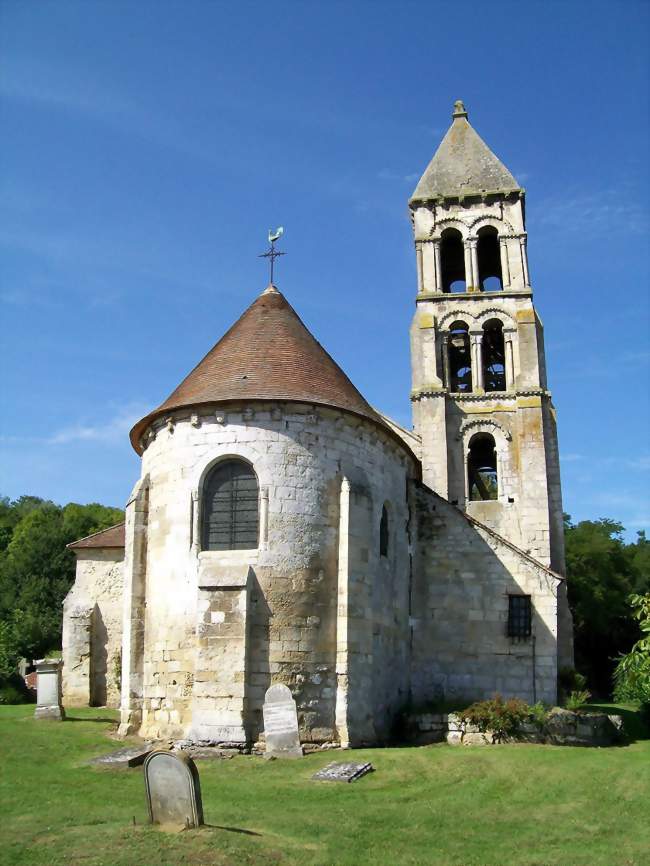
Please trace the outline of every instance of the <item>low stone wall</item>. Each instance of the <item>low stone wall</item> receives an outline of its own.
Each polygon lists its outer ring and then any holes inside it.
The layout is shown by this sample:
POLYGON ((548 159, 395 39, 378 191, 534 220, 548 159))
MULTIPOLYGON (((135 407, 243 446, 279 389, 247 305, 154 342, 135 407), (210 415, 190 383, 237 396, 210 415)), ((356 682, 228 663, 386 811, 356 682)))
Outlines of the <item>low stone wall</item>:
MULTIPOLYGON (((524 742, 542 744, 578 746, 607 746, 619 743, 625 736, 622 717, 614 715, 574 712, 559 708, 553 708, 542 725, 531 720, 522 724, 517 734, 502 740, 506 742, 524 742)), ((441 742, 446 742, 453 745, 490 745, 494 743, 491 731, 481 732, 478 726, 466 723, 456 713, 420 713, 411 715, 408 720, 409 739, 420 745, 441 742)))

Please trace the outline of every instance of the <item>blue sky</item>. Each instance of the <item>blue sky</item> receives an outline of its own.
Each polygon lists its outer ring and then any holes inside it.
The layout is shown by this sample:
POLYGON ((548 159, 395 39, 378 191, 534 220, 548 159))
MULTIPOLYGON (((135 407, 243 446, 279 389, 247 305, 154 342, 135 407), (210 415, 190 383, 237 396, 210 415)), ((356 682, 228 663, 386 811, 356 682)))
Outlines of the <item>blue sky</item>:
POLYGON ((2 492, 12 497, 29 492, 56 500, 123 505, 138 474, 138 461, 126 438, 130 424, 161 402, 268 282, 262 253, 269 226, 286 226, 276 282, 313 332, 374 405, 410 426, 408 332, 415 291, 415 264, 406 200, 449 124, 453 100, 463 98, 475 128, 527 189, 529 252, 535 301, 545 325, 550 384, 559 415, 565 509, 576 519, 611 517, 623 522, 631 535, 650 524, 648 224, 648 46, 650 6, 645 2, 589 3, 287 2, 51 2, 5 0, 0 5, 0 289, 5 368, 2 380, 2 492))

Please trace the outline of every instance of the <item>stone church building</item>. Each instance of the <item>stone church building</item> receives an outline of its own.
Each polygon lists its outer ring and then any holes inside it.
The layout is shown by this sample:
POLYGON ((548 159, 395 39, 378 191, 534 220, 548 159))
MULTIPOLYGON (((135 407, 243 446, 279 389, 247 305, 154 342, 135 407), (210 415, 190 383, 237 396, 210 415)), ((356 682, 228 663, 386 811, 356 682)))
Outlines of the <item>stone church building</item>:
POLYGON ((64 700, 68 705, 107 704, 121 707, 121 732, 155 737, 251 743, 261 735, 264 692, 274 682, 286 683, 296 700, 303 742, 377 743, 387 740, 398 712, 443 697, 469 699, 500 695, 555 702, 557 668, 572 663, 572 629, 565 591, 562 510, 555 414, 547 384, 542 324, 533 304, 528 262, 523 189, 469 123, 463 103, 456 102, 451 126, 409 200, 415 245, 417 288, 411 334, 413 431, 407 431, 372 407, 308 330, 281 291, 270 284, 162 404, 135 425, 129 437, 141 460, 141 474, 127 503, 125 523, 70 544, 77 557, 77 578, 63 605, 64 700))

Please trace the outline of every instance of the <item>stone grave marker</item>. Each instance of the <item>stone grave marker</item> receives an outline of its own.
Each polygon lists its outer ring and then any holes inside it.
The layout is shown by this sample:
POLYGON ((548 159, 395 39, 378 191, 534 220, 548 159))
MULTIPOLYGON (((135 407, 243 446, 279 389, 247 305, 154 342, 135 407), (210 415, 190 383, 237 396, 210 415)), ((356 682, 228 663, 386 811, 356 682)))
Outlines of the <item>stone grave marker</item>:
POLYGON ((299 738, 296 705, 289 688, 283 684, 274 684, 266 692, 263 708, 264 726, 266 748, 265 757, 269 758, 273 757, 288 758, 302 757, 303 753, 299 738))
POLYGON ((44 719, 63 720, 66 715, 62 704, 61 671, 63 663, 61 659, 41 659, 34 661, 37 677, 37 704, 34 715, 36 719, 44 719))
POLYGON ((190 757, 182 753, 175 753, 168 751, 156 750, 148 754, 144 762, 144 773, 148 810, 151 823, 186 828, 195 828, 203 824, 203 815, 199 776, 196 766, 190 757))
POLYGON ((323 781, 327 781, 352 782, 373 771, 372 763, 340 762, 335 762, 326 766, 312 776, 312 780, 323 781))
POLYGON ((89 765, 103 766, 115 768, 133 768, 142 765, 148 754, 153 750, 153 746, 149 744, 140 746, 125 747, 107 754, 96 757, 88 761, 89 765))

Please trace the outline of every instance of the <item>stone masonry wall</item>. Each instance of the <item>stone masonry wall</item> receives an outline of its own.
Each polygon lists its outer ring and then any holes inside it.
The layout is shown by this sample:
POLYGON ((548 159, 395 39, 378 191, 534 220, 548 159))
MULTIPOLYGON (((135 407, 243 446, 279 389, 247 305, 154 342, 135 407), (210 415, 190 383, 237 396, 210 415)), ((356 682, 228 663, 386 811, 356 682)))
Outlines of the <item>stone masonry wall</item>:
POLYGON ((289 685, 296 699, 303 741, 336 740, 338 563, 341 483, 345 476, 363 499, 368 513, 367 529, 350 540, 355 566, 350 574, 349 667, 349 699, 347 707, 353 735, 366 738, 374 699, 382 713, 392 701, 392 677, 404 678, 405 615, 391 614, 387 607, 405 608, 402 596, 395 597, 394 587, 407 582, 407 547, 402 535, 407 520, 406 477, 414 472, 413 462, 401 444, 374 425, 349 414, 304 404, 253 404, 245 406, 231 405, 172 415, 150 433, 142 464, 142 475, 149 478, 149 499, 142 736, 190 736, 221 741, 256 740, 262 728, 262 706, 265 690, 275 681, 289 685), (200 551, 200 506, 203 479, 216 460, 235 455, 251 462, 260 484, 260 542, 256 551, 200 551), (393 514, 393 560, 379 564, 379 525, 383 503, 388 502, 393 514), (388 627, 373 635, 375 615, 388 627))
POLYGON ((556 698, 558 593, 561 582, 487 531, 471 523, 459 510, 424 487, 413 485, 413 496, 416 518, 417 554, 414 564, 412 615, 413 620, 412 693, 415 706, 445 697, 473 700, 494 695, 517 696, 531 703, 541 700, 553 704, 556 698), (508 593, 531 595, 533 610, 532 638, 516 639, 507 637, 508 593))
POLYGON ((121 644, 122 636, 123 550, 89 548, 76 550, 77 561, 75 582, 64 602, 63 633, 63 699, 66 706, 92 705, 118 707, 120 696, 121 644))

